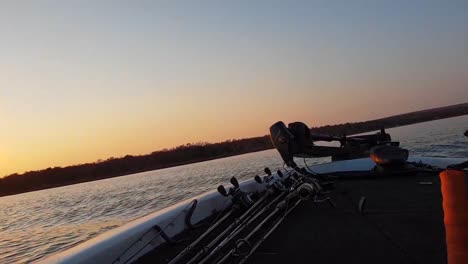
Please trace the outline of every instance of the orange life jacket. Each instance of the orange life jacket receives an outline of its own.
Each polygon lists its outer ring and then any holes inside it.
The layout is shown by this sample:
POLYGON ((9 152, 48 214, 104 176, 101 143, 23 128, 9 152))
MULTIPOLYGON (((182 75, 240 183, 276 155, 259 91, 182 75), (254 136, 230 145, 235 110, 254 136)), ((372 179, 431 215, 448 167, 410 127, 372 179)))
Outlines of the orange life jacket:
POLYGON ((441 185, 441 189, 443 197, 444 222, 445 226, 448 261, 449 264, 464 264, 468 263, 468 176, 466 176, 464 171, 460 170, 448 169, 440 173, 441 185))

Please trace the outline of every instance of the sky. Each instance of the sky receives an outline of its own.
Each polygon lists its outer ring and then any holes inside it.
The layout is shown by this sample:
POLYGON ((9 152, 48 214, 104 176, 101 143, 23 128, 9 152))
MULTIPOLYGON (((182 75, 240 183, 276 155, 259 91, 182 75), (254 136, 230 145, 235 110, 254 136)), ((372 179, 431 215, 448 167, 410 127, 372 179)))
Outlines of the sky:
POLYGON ((89 162, 129 154, 136 155, 191 142, 215 142, 229 139, 267 135, 269 126, 276 121, 302 121, 312 126, 367 120, 405 112, 468 102, 468 1, 234 1, 65 1, 43 0, 39 1, 1 1, 0 6, 0 176, 17 172, 89 162))

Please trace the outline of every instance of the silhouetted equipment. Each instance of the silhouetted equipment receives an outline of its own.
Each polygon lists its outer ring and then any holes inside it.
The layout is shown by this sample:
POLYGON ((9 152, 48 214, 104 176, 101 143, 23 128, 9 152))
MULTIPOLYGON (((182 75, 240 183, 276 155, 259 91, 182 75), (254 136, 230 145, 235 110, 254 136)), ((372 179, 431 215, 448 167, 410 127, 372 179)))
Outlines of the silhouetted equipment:
POLYGON ((377 165, 384 166, 400 165, 406 163, 408 158, 409 154, 408 150, 400 148, 401 147, 395 146, 382 145, 371 148, 370 153, 371 158, 377 165))
POLYGON ((377 134, 355 136, 349 137, 338 137, 330 135, 311 133, 309 127, 303 123, 299 122, 290 123, 287 127, 281 120, 270 127, 270 136, 273 144, 276 148, 287 165, 294 168, 297 167, 293 159, 295 157, 301 157, 305 158, 312 157, 324 157, 331 156, 333 160, 343 160, 364 157, 368 156, 371 148, 382 145, 398 146, 400 142, 391 142, 391 136, 382 129, 377 134), (326 146, 319 146, 314 144, 315 141, 336 141, 340 142, 340 147, 326 146))

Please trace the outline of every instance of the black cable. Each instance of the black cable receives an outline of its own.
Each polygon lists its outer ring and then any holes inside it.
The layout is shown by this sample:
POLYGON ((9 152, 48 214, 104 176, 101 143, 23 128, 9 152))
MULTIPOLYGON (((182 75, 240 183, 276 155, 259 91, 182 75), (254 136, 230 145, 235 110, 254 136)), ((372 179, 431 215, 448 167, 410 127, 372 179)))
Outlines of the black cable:
POLYGON ((320 174, 316 172, 309 167, 306 161, 306 158, 303 158, 304 163, 306 167, 312 174, 316 175, 320 174))

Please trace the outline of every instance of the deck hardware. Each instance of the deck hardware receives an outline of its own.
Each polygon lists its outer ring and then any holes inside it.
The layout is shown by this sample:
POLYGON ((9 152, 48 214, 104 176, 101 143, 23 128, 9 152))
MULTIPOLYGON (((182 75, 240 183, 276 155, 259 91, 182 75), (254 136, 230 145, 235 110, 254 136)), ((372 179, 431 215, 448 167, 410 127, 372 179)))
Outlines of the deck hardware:
POLYGON ((422 181, 418 183, 421 185, 431 185, 434 183, 430 181, 422 181))
POLYGON ((332 197, 327 197, 323 199, 314 199, 313 202, 316 203, 322 203, 327 202, 330 206, 330 207, 334 208, 338 207, 336 205, 331 198, 332 197))
POLYGON ((171 244, 175 243, 175 241, 170 238, 159 225, 154 225, 153 227, 165 241, 171 244))
POLYGON ((359 201, 358 206, 358 211, 360 215, 364 215, 365 204, 366 202, 366 197, 362 196, 359 201))
POLYGON ((198 202, 197 198, 192 201, 192 205, 189 209, 189 210, 185 216, 185 223, 188 228, 189 226, 189 229, 194 229, 196 226, 193 224, 192 223, 191 219, 194 212, 197 206, 198 202))

